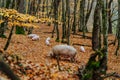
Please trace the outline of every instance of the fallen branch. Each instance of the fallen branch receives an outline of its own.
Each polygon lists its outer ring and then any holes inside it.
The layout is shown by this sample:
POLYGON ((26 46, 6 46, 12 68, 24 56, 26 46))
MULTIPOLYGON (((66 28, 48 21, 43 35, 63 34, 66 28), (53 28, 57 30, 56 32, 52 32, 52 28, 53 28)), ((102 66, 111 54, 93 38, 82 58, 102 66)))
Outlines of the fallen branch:
POLYGON ((103 78, 107 78, 112 76, 116 73, 114 71, 113 73, 109 73, 103 76, 103 78))
POLYGON ((73 45, 84 46, 91 47, 91 45, 83 44, 73 43, 73 45))
POLYGON ((113 76, 117 78, 120 78, 120 74, 116 73, 113 75, 113 76))
POLYGON ((118 78, 120 78, 120 74, 116 73, 117 72, 114 72, 106 74, 103 78, 111 77, 112 76, 118 78))

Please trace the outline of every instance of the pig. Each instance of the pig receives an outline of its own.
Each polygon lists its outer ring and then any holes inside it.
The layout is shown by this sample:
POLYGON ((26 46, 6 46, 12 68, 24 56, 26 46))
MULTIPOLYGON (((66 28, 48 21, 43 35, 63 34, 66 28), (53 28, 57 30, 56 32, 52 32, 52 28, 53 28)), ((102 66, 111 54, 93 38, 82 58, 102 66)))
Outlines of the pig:
POLYGON ((57 62, 58 68, 61 72, 61 70, 59 62, 59 57, 66 57, 67 60, 69 57, 71 62, 75 61, 75 55, 77 54, 77 50, 72 46, 66 45, 57 45, 53 47, 51 51, 50 56, 53 57, 57 58, 57 62))
POLYGON ((45 43, 48 47, 50 44, 51 43, 47 40, 46 39, 45 43))
POLYGON ((33 38, 33 37, 38 35, 35 34, 30 34, 29 33, 28 38, 33 38))
POLYGON ((39 36, 37 35, 33 37, 32 38, 33 41, 39 40, 39 36))
POLYGON ((83 46, 80 46, 80 50, 83 52, 85 52, 85 50, 83 46))
POLYGON ((67 59, 67 58, 71 58, 69 59, 73 62, 75 60, 75 56, 77 52, 77 51, 73 46, 65 45, 57 45, 53 47, 50 54, 51 57, 59 57, 59 56, 63 57, 67 59))
POLYGON ((50 44, 50 37, 48 37, 45 42, 45 43, 48 47, 50 44))

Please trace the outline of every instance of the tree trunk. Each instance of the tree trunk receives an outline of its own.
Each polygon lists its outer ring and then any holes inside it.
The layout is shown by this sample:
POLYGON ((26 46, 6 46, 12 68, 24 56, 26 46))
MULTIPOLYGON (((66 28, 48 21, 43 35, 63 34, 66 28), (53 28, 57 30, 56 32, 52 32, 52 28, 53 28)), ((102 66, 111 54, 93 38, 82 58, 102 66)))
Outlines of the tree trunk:
POLYGON ((80 0, 80 24, 79 31, 83 31, 84 25, 85 25, 84 22, 85 22, 84 19, 84 12, 85 4, 85 0, 80 0))
POLYGON ((61 0, 54 0, 54 19, 55 17, 54 26, 55 27, 57 36, 56 41, 59 42, 59 35, 58 22, 58 8, 60 1, 61 0))
POLYGON ((11 2, 11 0, 7 0, 9 1, 6 1, 6 8, 8 9, 11 2))
POLYGON ((69 24, 66 26, 68 26, 67 29, 67 44, 70 45, 70 1, 68 0, 66 0, 66 5, 67 3, 66 8, 66 15, 68 19, 67 23, 69 24))
POLYGON ((20 80, 20 78, 16 75, 14 73, 9 66, 9 65, 6 64, 3 59, 1 54, 3 53, 0 53, 0 70, 4 72, 11 80, 20 80))
POLYGON ((108 0, 104 1, 105 0, 102 0, 101 4, 102 2, 102 17, 103 31, 103 56, 104 54, 103 59, 103 63, 101 65, 103 69, 104 73, 106 73, 107 67, 108 51, 108 11, 107 13, 108 5, 108 0))
POLYGON ((120 19, 119 21, 120 15, 120 0, 118 0, 118 22, 117 29, 118 29, 117 33, 117 37, 118 41, 117 48, 115 54, 117 57, 119 52, 120 46, 120 19))
POLYGON ((73 33, 74 35, 76 32, 76 16, 77 4, 77 0, 74 0, 74 18, 72 27, 73 33))
POLYGON ((4 50, 7 50, 8 46, 9 46, 12 35, 13 34, 14 26, 12 26, 8 39, 4 48, 4 50))
POLYGON ((113 1, 114 0, 110 0, 108 4, 108 10, 109 8, 108 15, 108 22, 109 26, 108 29, 108 33, 112 33, 112 28, 111 15, 111 4, 113 1))
POLYGON ((62 0, 62 24, 63 22, 62 27, 62 41, 63 43, 66 36, 66 16, 65 12, 65 8, 64 4, 65 6, 65 2, 66 1, 62 0))
MULTIPOLYGON (((25 9, 24 0, 19 0, 21 1, 18 0, 17 2, 18 6, 17 4, 18 10, 20 13, 25 13, 25 9)), ((19 26, 16 26, 16 34, 25 34, 24 28, 19 26)))
MULTIPOLYGON (((38 0, 37 4, 38 2, 37 7, 35 13, 38 13, 39 12, 41 0, 38 0)), ((38 15, 37 17, 39 17, 38 15)))
POLYGON ((98 50, 99 48, 99 38, 100 34, 99 36, 100 28, 100 24, 101 26, 100 21, 100 5, 97 1, 97 3, 94 13, 95 13, 94 16, 93 31, 92 32, 92 49, 94 50, 98 50))
POLYGON ((7 37, 4 35, 6 28, 5 26, 8 26, 4 24, 6 24, 6 22, 2 22, 0 25, 0 37, 5 38, 7 37))
MULTIPOLYGON (((107 59, 108 51, 108 39, 107 41, 108 37, 107 38, 108 32, 107 34, 108 30, 108 26, 107 22, 108 24, 107 20, 108 22, 107 18, 108 16, 107 12, 108 14, 107 9, 107 1, 102 0, 98 0, 97 3, 95 11, 96 12, 94 16, 94 20, 98 21, 95 23, 94 24, 94 28, 98 27, 99 25, 97 24, 100 24, 100 10, 102 5, 102 19, 103 23, 102 23, 104 31, 103 29, 103 39, 104 43, 103 45, 103 49, 96 50, 96 52, 92 54, 91 55, 88 62, 85 67, 84 69, 80 69, 80 68, 78 69, 79 73, 79 75, 78 73, 80 79, 83 80, 104 80, 102 76, 105 76, 107 68, 107 61, 108 57, 107 59)), ((98 32, 97 31, 96 35, 100 34, 98 32)))
MULTIPOLYGON (((0 55, 0 70, 4 72, 11 80, 20 80, 20 79, 17 75, 16 76, 10 68, 9 65, 7 65, 4 61, 2 57, 2 55, 0 55)), ((1 53, 0 52, 0 54, 1 54, 1 53)))
POLYGON ((85 16, 85 29, 83 30, 86 30, 82 32, 88 32, 87 25, 89 19, 93 6, 93 4, 95 0, 89 1, 91 0, 88 0, 87 11, 87 12, 85 16), (90 3, 91 3, 91 4, 90 5, 90 3))

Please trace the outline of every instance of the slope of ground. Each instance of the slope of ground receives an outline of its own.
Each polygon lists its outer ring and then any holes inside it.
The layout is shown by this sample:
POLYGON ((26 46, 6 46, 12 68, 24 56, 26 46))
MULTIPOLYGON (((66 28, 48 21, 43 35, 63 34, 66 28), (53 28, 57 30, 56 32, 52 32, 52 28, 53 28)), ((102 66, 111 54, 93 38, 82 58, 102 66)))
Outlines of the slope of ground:
MULTIPOLYGON (((39 65, 40 69, 41 68, 39 72, 38 70, 39 75, 35 74, 34 78, 30 79, 32 78, 27 78, 25 79, 23 76, 22 79, 24 78, 24 80, 68 80, 78 80, 78 77, 74 74, 76 73, 79 66, 84 65, 85 65, 88 60, 91 53, 93 53, 91 46, 91 40, 90 38, 86 39, 83 39, 81 35, 82 35, 82 33, 78 33, 75 35, 71 35, 71 45, 72 45, 76 48, 78 52, 76 56, 76 61, 78 62, 72 63, 68 61, 60 61, 60 63, 62 71, 60 72, 58 71, 57 64, 55 59, 51 59, 51 58, 47 56, 49 52, 52 47, 58 44, 63 44, 60 42, 55 42, 55 37, 50 39, 52 40, 50 41, 51 45, 49 46, 45 45, 45 41, 47 37, 51 37, 51 33, 53 28, 53 26, 48 26, 45 24, 37 24, 41 28, 37 29, 34 29, 33 33, 38 34, 40 36, 40 40, 36 41, 33 41, 26 36, 28 35, 19 35, 13 34, 11 42, 6 53, 16 54, 22 57, 23 61, 24 61, 23 63, 27 62, 27 60, 31 64, 39 65), (84 53, 80 51, 80 47, 81 43, 83 45, 87 45, 85 48, 86 52, 84 53)), ((116 57, 114 54, 115 50, 116 47, 112 45, 109 46, 108 63, 108 72, 116 72, 120 74, 120 67, 119 69, 120 63, 120 56, 116 57)), ((3 49, 7 40, 8 39, 0 38, 0 49, 3 49)), ((113 35, 109 35, 109 41, 114 40, 114 36, 113 35)), ((87 33, 87 36, 91 37, 91 33, 87 33)), ((6 33, 7 37, 8 36, 9 30, 6 33)), ((61 32, 61 26, 60 28, 60 34, 61 32)), ((27 75, 30 77, 31 77, 31 75, 27 75)), ((32 70, 35 71, 37 70, 32 70)))

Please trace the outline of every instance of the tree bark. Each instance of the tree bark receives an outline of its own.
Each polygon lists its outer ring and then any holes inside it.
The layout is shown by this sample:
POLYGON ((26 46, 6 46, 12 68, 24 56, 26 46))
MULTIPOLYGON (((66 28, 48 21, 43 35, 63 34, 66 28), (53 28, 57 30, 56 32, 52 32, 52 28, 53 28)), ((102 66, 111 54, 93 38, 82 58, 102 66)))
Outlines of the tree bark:
POLYGON ((99 46, 100 40, 99 42, 100 33, 99 35, 100 31, 100 25, 101 27, 100 21, 100 14, 101 10, 100 12, 101 8, 100 10, 100 5, 98 1, 94 12, 95 13, 94 16, 93 31, 92 32, 92 49, 94 50, 98 50, 100 45, 99 46))
POLYGON ((15 74, 11 69, 9 66, 9 65, 6 64, 3 59, 1 54, 3 53, 0 53, 0 70, 4 72, 11 80, 20 80, 20 78, 16 75, 15 74))
POLYGON ((9 46, 12 35, 13 34, 14 26, 12 26, 8 39, 4 48, 4 50, 7 50, 8 46, 9 46))
POLYGON ((103 59, 103 63, 101 64, 104 72, 105 74, 107 70, 107 66, 108 52, 108 10, 107 12, 108 6, 108 0, 104 1, 105 0, 101 0, 102 2, 101 1, 102 5, 101 3, 102 7, 102 17, 103 31, 103 56, 104 54, 103 59))
POLYGON ((58 22, 58 8, 60 1, 61 0, 54 0, 54 19, 55 17, 54 26, 55 27, 57 36, 56 41, 59 42, 59 35, 58 22))
POLYGON ((119 21, 120 15, 120 0, 118 0, 118 23, 117 27, 118 31, 117 32, 117 36, 118 42, 116 50, 115 55, 118 56, 120 47, 120 19, 119 21))
POLYGON ((72 27, 73 33, 74 35, 76 32, 76 16, 77 4, 77 0, 74 0, 74 18, 72 27))
POLYGON ((83 28, 85 24, 83 23, 85 22, 84 19, 85 16, 84 15, 85 1, 86 0, 80 0, 80 24, 79 31, 83 31, 83 28))
POLYGON ((66 36, 66 16, 65 12, 65 8, 64 4, 65 6, 65 2, 66 1, 62 0, 62 24, 63 22, 62 27, 62 41, 63 43, 66 36))
POLYGON ((112 33, 112 28, 111 15, 111 4, 113 1, 114 0, 110 0, 108 4, 108 11, 109 9, 108 14, 108 22, 109 26, 108 29, 108 33, 112 34, 110 33, 112 33))
POLYGON ((71 31, 70 26, 70 1, 68 0, 66 0, 67 5, 66 6, 66 15, 68 19, 68 20, 67 23, 68 21, 67 27, 68 25, 67 30, 67 44, 70 45, 70 29, 71 31))

